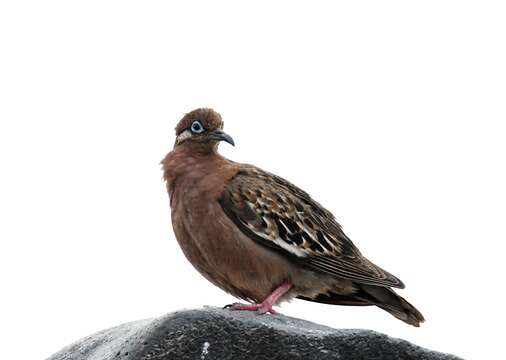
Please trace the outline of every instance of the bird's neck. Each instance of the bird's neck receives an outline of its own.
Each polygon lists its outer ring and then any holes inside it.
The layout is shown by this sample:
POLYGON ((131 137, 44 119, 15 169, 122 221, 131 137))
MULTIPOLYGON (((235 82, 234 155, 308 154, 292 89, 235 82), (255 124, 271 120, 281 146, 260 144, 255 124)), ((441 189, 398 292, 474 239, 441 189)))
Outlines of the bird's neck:
POLYGON ((192 177, 201 177, 212 172, 215 169, 223 168, 223 164, 231 164, 231 162, 219 154, 215 151, 198 151, 193 147, 181 145, 175 147, 172 151, 168 153, 161 163, 163 168, 163 175, 166 182, 169 193, 172 196, 177 184, 189 182, 192 177))

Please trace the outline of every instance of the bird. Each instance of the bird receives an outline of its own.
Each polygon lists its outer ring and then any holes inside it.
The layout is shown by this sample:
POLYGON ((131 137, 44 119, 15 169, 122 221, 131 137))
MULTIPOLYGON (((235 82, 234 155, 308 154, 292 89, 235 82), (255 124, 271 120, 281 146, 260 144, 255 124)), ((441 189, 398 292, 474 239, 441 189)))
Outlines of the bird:
POLYGON ((219 154, 218 147, 222 141, 235 146, 233 138, 222 130, 224 123, 220 114, 209 108, 198 108, 184 115, 175 128, 176 137, 173 149, 160 161, 169 198, 173 231, 183 253, 196 270, 213 284, 244 302, 228 305, 231 310, 276 314, 274 307, 286 301, 297 299, 330 305, 376 306, 408 324, 418 327, 424 320, 422 313, 392 289, 405 287, 403 281, 367 260, 344 232, 332 213, 317 202, 305 191, 281 177, 252 165, 234 162, 219 154))

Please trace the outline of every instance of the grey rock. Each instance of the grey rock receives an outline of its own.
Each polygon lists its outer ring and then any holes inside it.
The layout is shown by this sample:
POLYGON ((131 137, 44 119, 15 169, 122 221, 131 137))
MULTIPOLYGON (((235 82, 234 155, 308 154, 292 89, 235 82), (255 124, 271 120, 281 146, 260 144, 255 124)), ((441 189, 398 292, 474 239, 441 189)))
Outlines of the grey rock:
POLYGON ((261 315, 250 312, 237 312, 209 307, 199 310, 178 311, 155 319, 143 320, 118 326, 87 337, 51 356, 48 360, 152 360, 193 359, 197 360, 256 359, 260 360, 297 359, 350 359, 378 360, 382 359, 459 360, 455 356, 427 350, 403 340, 397 339, 369 330, 334 329, 306 321, 281 315, 261 315))

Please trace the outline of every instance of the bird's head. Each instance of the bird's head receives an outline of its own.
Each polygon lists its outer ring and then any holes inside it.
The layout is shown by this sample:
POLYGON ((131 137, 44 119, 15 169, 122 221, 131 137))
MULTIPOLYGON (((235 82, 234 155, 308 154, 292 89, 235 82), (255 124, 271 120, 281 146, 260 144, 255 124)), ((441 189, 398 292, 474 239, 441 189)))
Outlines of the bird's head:
POLYGON ((189 146, 200 152, 212 152, 217 150, 219 142, 225 141, 234 146, 233 138, 223 131, 223 123, 220 114, 209 108, 199 108, 188 113, 180 120, 176 128, 176 137, 175 148, 179 146, 189 146))

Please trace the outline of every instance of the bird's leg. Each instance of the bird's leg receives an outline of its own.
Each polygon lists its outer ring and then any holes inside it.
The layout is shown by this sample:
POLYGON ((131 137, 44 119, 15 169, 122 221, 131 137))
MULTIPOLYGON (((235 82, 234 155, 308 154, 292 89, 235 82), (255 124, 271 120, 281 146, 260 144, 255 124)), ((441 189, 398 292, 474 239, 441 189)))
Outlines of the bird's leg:
POLYGON ((278 287, 264 300, 260 303, 248 304, 235 303, 229 306, 227 306, 233 310, 257 311, 262 314, 268 313, 277 314, 273 307, 283 295, 284 295, 292 288, 292 284, 285 282, 278 287))

